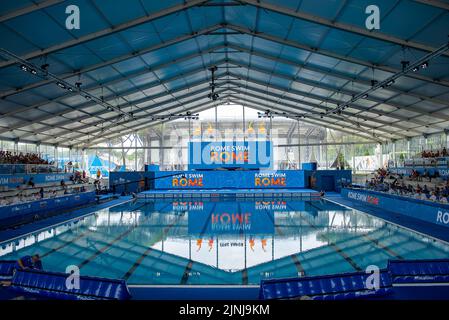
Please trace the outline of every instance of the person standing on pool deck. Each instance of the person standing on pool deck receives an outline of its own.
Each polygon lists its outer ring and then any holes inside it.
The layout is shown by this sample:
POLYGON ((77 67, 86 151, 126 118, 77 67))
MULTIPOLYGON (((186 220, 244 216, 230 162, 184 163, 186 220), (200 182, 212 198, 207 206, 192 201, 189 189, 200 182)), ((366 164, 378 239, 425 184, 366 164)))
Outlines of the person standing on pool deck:
POLYGON ((18 260, 16 264, 15 269, 19 269, 23 270, 28 269, 32 269, 43 270, 42 262, 41 262, 39 254, 35 254, 32 256, 27 255, 20 258, 18 260))

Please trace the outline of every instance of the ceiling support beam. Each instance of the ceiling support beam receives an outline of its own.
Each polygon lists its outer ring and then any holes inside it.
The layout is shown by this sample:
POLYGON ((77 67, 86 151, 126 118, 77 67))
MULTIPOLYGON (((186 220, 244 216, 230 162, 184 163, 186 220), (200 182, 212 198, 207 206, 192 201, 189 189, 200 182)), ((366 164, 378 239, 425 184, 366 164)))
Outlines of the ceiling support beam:
MULTIPOLYGON (((198 55, 204 53, 208 53, 218 48, 223 48, 223 45, 220 45, 201 52, 183 56, 181 58, 151 66, 151 68, 146 68, 128 73, 126 76, 103 82, 99 84, 89 86, 84 88, 85 91, 90 91, 108 87, 109 86, 127 80, 131 80, 135 77, 146 74, 149 72, 156 71, 174 64, 182 62, 198 57, 198 55)), ((77 96, 79 94, 76 92, 71 93, 69 92, 64 92, 64 94, 58 97, 38 103, 20 108, 15 109, 9 112, 4 113, 0 113, 0 119, 1 119, 7 116, 12 116, 16 114, 28 111, 28 110, 37 109, 48 104, 50 102, 54 103, 71 97, 77 96)))
MULTIPOLYGON (((242 52, 262 58, 280 63, 289 65, 306 70, 337 78, 356 83, 359 83, 367 86, 371 86, 371 80, 366 80, 362 79, 331 69, 324 69, 320 67, 302 63, 303 62, 298 62, 288 59, 278 57, 265 53, 253 48, 252 50, 237 45, 229 44, 228 47, 238 51, 242 52)), ((420 94, 417 94, 411 91, 405 91, 393 86, 388 87, 388 91, 394 92, 394 93, 407 95, 421 100, 425 100, 433 103, 447 105, 447 101, 445 101, 420 94)))
POLYGON ((45 0, 47 1, 38 2, 23 8, 7 13, 4 15, 0 16, 0 23, 3 23, 8 20, 24 15, 31 13, 35 11, 43 9, 52 6, 56 5, 60 3, 64 2, 64 0, 45 0))
MULTIPOLYGON (((306 123, 317 126, 322 126, 331 129, 346 133, 366 139, 378 142, 378 143, 382 142, 382 141, 371 136, 367 133, 359 133, 339 128, 339 127, 330 122, 326 123, 327 121, 318 122, 311 119, 300 119, 300 121, 306 123)), ((274 110, 282 112, 286 110, 279 106, 274 108, 268 106, 264 104, 261 104, 257 102, 255 103, 248 99, 238 97, 234 97, 233 100, 229 100, 233 103, 240 104, 261 111, 263 111, 268 108, 274 110), (264 108, 259 107, 263 106, 264 108)))
MULTIPOLYGON (((321 83, 304 79, 297 79, 285 74, 277 73, 274 74, 270 71, 253 65, 249 66, 232 60, 228 60, 230 64, 237 65, 243 68, 253 70, 267 75, 271 77, 275 77, 283 79, 301 84, 305 84, 314 87, 329 91, 334 94, 338 93, 343 94, 349 97, 353 95, 357 94, 357 92, 351 91, 344 89, 337 88, 326 85, 321 84, 321 83)), ((434 117, 444 121, 449 121, 449 116, 443 113, 439 112, 425 112, 412 106, 400 105, 379 99, 372 96, 368 96, 365 100, 373 102, 377 105, 381 104, 385 104, 398 109, 409 110, 420 114, 434 117)), ((321 97, 325 101, 330 101, 331 98, 321 97)), ((287 88, 283 90, 286 92, 291 91, 287 88)), ((339 101, 337 103, 343 103, 346 101, 339 101)), ((371 111, 372 113, 378 113, 375 111, 371 111)), ((352 102, 349 106, 351 107, 353 104, 352 102)), ((365 111, 370 112, 369 110, 365 111)))
POLYGON ((449 11, 449 3, 447 3, 437 0, 413 0, 413 1, 427 5, 442 9, 447 10, 449 11))
MULTIPOLYGON (((366 111, 371 113, 375 113, 379 115, 383 115, 400 121, 407 121, 422 126, 424 126, 428 124, 419 120, 409 121, 407 118, 377 110, 368 110, 364 107, 359 106, 355 105, 351 105, 351 108, 357 110, 362 111, 366 111)), ((270 92, 269 95, 274 97, 275 96, 280 99, 284 99, 293 101, 296 103, 311 107, 312 108, 320 108, 321 110, 325 110, 326 106, 314 103, 308 101, 304 101, 303 99, 277 95, 270 92)), ((341 114, 352 117, 357 117, 357 120, 353 120, 356 121, 363 120, 365 121, 374 119, 366 116, 355 114, 342 110, 341 114)), ((310 97, 313 99, 317 99, 308 94, 301 91, 290 89, 289 94, 297 96, 310 97)), ((262 82, 252 79, 248 78, 244 78, 243 80, 253 84, 262 85, 262 82)), ((250 90, 258 92, 258 93, 267 95, 267 92, 260 89, 249 86, 247 86, 250 90)), ((281 91, 285 90, 269 83, 268 87, 281 91)), ((326 100, 336 107, 339 101, 335 100, 326 100)), ((242 85, 234 82, 230 82, 237 87, 242 85)), ((384 123, 387 125, 391 125, 391 123, 384 123)))
MULTIPOLYGON (((169 120, 165 120, 163 121, 159 121, 156 123, 148 124, 137 126, 132 130, 123 131, 112 135, 107 135, 102 137, 96 138, 84 144, 82 144, 82 148, 87 148, 93 145, 93 144, 97 144, 107 140, 110 140, 130 133, 147 128, 149 128, 159 124, 165 123, 171 121, 169 120)), ((197 105, 191 109, 190 110, 192 113, 199 112, 209 109, 213 107, 214 107, 214 102, 210 101, 203 103, 197 105)), ((79 146, 81 145, 76 145, 79 146)))
MULTIPOLYGON (((166 8, 146 16, 129 21, 124 23, 82 36, 78 38, 55 45, 44 49, 31 52, 21 56, 22 59, 27 60, 46 55, 65 49, 97 39, 119 32, 138 26, 169 15, 200 5, 209 1, 209 0, 187 0, 177 5, 166 8)), ((12 60, 8 60, 0 63, 0 69, 14 64, 16 62, 12 60)))
MULTIPOLYGON (((256 32, 244 27, 227 24, 226 27, 233 30, 239 31, 242 33, 246 34, 283 45, 295 48, 320 55, 329 57, 373 69, 395 74, 402 71, 399 69, 384 65, 380 65, 356 58, 338 54, 327 50, 311 47, 300 43, 264 33, 256 32)), ((449 87, 449 81, 441 79, 434 79, 418 73, 410 73, 404 76, 410 78, 444 86, 449 87)))
MULTIPOLYGON (((319 96, 308 93, 296 90, 297 89, 290 89, 289 93, 298 96, 312 99, 320 101, 325 101, 330 103, 336 106, 341 101, 333 99, 319 96)), ((272 84, 267 84, 261 81, 248 77, 241 77, 241 80, 249 82, 258 85, 268 87, 276 90, 283 91, 286 89, 272 84)), ((296 99, 298 104, 302 104, 316 109, 319 105, 308 101, 304 101, 300 99, 296 99)), ((378 111, 374 111, 366 110, 362 107, 353 105, 351 108, 362 111, 365 111, 373 113, 381 114, 384 112, 378 111)), ((370 119, 366 116, 357 116, 348 112, 343 114, 353 117, 360 118, 353 121, 357 122, 361 119, 370 119)), ((399 116, 384 114, 392 118, 396 118, 399 116)), ((426 125, 426 123, 420 122, 421 127, 426 125)), ((326 106, 321 105, 320 109, 325 109, 326 106)), ((267 91, 265 94, 271 95, 273 94, 267 91)), ((230 75, 237 77, 237 75, 231 73, 230 75)), ((237 86, 240 84, 232 83, 237 86)), ((375 119, 371 119, 371 121, 375 121, 375 119)), ((401 120, 406 121, 406 118, 401 120)), ((394 126, 394 123, 390 124, 394 126)), ((251 88, 253 90, 257 89, 251 88)), ((260 92, 260 89, 257 90, 260 92)))
MULTIPOLYGON (((197 96, 186 101, 183 101, 183 106, 175 106, 171 105, 167 107, 168 104, 172 104, 176 102, 174 98, 163 102, 154 104, 148 107, 145 111, 152 110, 157 108, 164 107, 163 109, 157 110, 145 115, 139 116, 136 112, 135 119, 127 119, 119 124, 126 124, 133 123, 133 128, 140 123, 134 123, 142 120, 151 119, 156 114, 160 114, 166 112, 169 114, 175 113, 180 111, 173 111, 179 108, 183 108, 187 104, 193 103, 199 100, 197 96)), ((182 96, 183 99, 207 92, 209 91, 209 88, 203 88, 203 89, 190 93, 186 94, 182 96)), ((101 133, 103 128, 101 128, 94 130, 87 133, 88 135, 92 134, 101 133)), ((71 137, 70 136, 68 139, 61 141, 64 142, 70 141, 71 137)), ((83 136, 74 136, 77 138, 81 138, 83 136)), ((116 129, 113 131, 121 131, 116 129)), ((219 93, 224 90, 220 90, 219 93)))
MULTIPOLYGON (((98 126, 114 120, 117 117, 104 118, 100 121, 93 123, 89 123, 86 125, 80 121, 88 120, 92 117, 86 116, 82 116, 84 117, 76 118, 76 122, 78 122, 83 125, 73 128, 78 131, 81 128, 86 128, 94 126, 98 126)), ((151 100, 161 98, 167 95, 165 92, 156 95, 150 96, 133 101, 134 103, 138 104, 147 102, 151 100)), ((172 94, 188 89, 192 89, 198 86, 205 85, 207 81, 202 80, 192 84, 187 87, 182 87, 171 91, 172 94)), ((73 130, 64 127, 64 126, 73 124, 73 119, 68 119, 65 121, 59 122, 57 127, 67 132, 71 132, 73 130)), ((141 108, 135 113, 151 111, 149 110, 154 109, 154 105, 141 108)), ((44 132, 53 129, 49 127, 39 128, 39 132, 44 132)), ((189 96, 196 93, 191 93, 178 97, 181 99, 189 96)), ((105 113, 101 111, 94 114, 99 117, 105 113)), ((60 136, 66 134, 62 132, 58 135, 60 136)), ((207 91, 207 88, 203 90, 207 91)))
MULTIPOLYGON (((368 131, 364 128, 355 126, 354 128, 351 123, 347 122, 346 121, 344 126, 338 123, 338 122, 345 121, 337 116, 328 116, 322 118, 318 115, 314 117, 309 116, 305 119, 313 120, 319 123, 331 124, 342 129, 348 128, 365 134, 368 131), (336 122, 329 121, 325 119, 335 120, 336 122)), ((264 101, 263 105, 267 108, 271 109, 278 108, 279 110, 279 106, 290 109, 283 109, 282 111, 287 113, 294 111, 298 111, 299 109, 298 107, 288 104, 285 102, 276 102, 270 99, 266 98, 256 98, 256 99, 264 101), (269 106, 268 102, 276 105, 269 106)), ((386 140, 391 139, 383 133, 390 134, 392 133, 375 127, 365 125, 367 129, 376 130, 380 133, 378 135, 386 140)), ((260 101, 252 100, 247 97, 251 96, 246 94, 238 96, 234 95, 231 95, 232 98, 237 99, 241 99, 255 103, 263 103, 260 101)), ((299 119, 302 121, 304 118, 299 119)), ((406 138, 404 135, 402 138, 406 138)))
MULTIPOLYGON (((268 96, 261 96, 257 94, 245 92, 239 89, 229 89, 227 90, 233 91, 237 93, 245 96, 249 96, 264 101, 268 101, 276 105, 281 100, 284 105, 296 110, 299 110, 308 114, 315 114, 315 116, 320 117, 320 111, 323 111, 327 108, 321 105, 314 105, 311 107, 319 109, 316 113, 305 107, 301 107, 299 104, 303 104, 303 103, 294 99, 287 97, 282 97, 276 94, 272 93, 268 96), (287 101, 294 103, 294 105, 288 104, 287 101), (271 97, 279 99, 279 100, 270 99, 271 97)), ((376 130, 390 134, 400 135, 401 137, 406 138, 406 135, 399 134, 386 130, 382 129, 382 127, 375 127, 370 125, 364 124, 360 119, 357 120, 351 120, 356 123, 359 123, 361 127, 365 127, 372 130, 376 130)), ((343 121, 346 119, 343 119, 337 115, 327 116, 338 121, 343 121)), ((388 126, 392 124, 390 124, 384 121, 375 121, 384 126, 388 126)), ((342 111, 342 115, 350 117, 352 115, 349 113, 343 113, 342 111)), ((406 127, 396 126, 400 129, 404 130, 408 129, 406 127)), ((416 131, 412 131, 419 135, 420 132, 416 131)), ((250 87, 245 88, 252 91, 250 87)), ((363 117, 361 120, 365 120, 363 117)))
MULTIPOLYGON (((241 0, 242 2, 256 7, 274 12, 294 18, 310 22, 310 23, 322 25, 330 28, 337 29, 364 37, 370 38, 387 42, 400 46, 408 47, 428 52, 433 52, 436 48, 428 45, 412 41, 408 41, 394 36, 360 27, 336 21, 329 20, 320 16, 313 15, 302 11, 296 11, 278 4, 266 1, 250 0, 241 0)), ((443 55, 449 56, 448 52, 443 55)))
MULTIPOLYGON (((178 74, 168 79, 164 79, 163 81, 159 82, 159 81, 151 83, 135 89, 130 89, 116 94, 112 94, 104 97, 104 100, 113 102, 117 98, 122 97, 143 91, 151 89, 160 85, 163 83, 168 83, 175 80, 191 75, 196 74, 204 69, 201 67, 182 74, 178 74)), ((10 127, 10 130, 0 130, 0 134, 14 129, 18 129, 23 126, 31 124, 28 122, 23 122, 10 127)), ((76 106, 76 108, 81 109, 89 108, 94 106, 97 104, 93 102, 87 102, 76 106)), ((55 114, 50 114, 43 117, 33 120, 37 122, 48 120, 52 118, 55 114)), ((135 102, 128 102, 123 104, 118 105, 121 109, 135 105, 135 102)), ((72 110, 66 110, 57 114, 60 116, 74 111, 72 110)), ((224 62, 224 60, 216 62, 220 64, 224 62)), ((164 92, 164 96, 168 93, 164 92)))
MULTIPOLYGON (((222 28, 222 25, 215 25, 195 32, 192 34, 186 34, 158 44, 127 54, 102 62, 92 65, 84 67, 78 70, 73 70, 73 72, 66 73, 58 75, 60 78, 65 80, 69 78, 82 75, 83 73, 87 73, 104 67, 118 63, 140 56, 144 55, 150 52, 156 51, 163 48, 186 41, 190 40, 196 37, 207 34, 218 29, 222 28)), ((20 93, 24 91, 33 89, 54 82, 51 80, 42 80, 26 85, 21 88, 18 88, 1 92, 0 97, 1 98, 20 93)))

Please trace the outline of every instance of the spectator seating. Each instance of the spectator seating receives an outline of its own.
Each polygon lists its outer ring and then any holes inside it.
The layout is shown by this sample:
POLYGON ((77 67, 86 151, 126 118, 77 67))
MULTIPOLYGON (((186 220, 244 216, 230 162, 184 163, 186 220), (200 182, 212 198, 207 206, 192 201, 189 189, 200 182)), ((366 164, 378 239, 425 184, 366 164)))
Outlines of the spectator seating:
POLYGON ((435 260, 390 260, 388 263, 388 270, 390 271, 392 279, 394 283, 436 283, 449 282, 449 259, 439 259, 435 260))
POLYGON ((259 297, 264 300, 277 299, 301 299, 324 300, 347 300, 359 298, 366 299, 380 298, 393 299, 424 299, 428 294, 442 288, 438 293, 437 298, 447 299, 449 283, 449 259, 425 259, 423 260, 389 260, 387 268, 380 271, 380 285, 378 290, 371 290, 366 287, 366 281, 369 274, 364 272, 348 273, 332 275, 306 277, 298 278, 263 280, 260 287, 259 297), (415 290, 409 291, 412 286, 415 290), (408 290, 402 290, 403 286, 408 290))
POLYGON ((15 264, 16 266, 16 261, 12 260, 0 260, 0 281, 11 280, 13 276, 13 271, 15 264))
POLYGON ((439 177, 434 177, 424 176, 417 171, 413 171, 411 176, 405 176, 401 174, 392 173, 384 169, 378 169, 370 180, 366 180, 365 184, 362 188, 395 195, 429 201, 445 203, 449 203, 449 181, 439 177))
POLYGON ((51 164, 51 163, 44 159, 38 154, 34 153, 27 153, 25 154, 21 152, 13 152, 0 150, 0 164, 47 164, 45 165, 51 164))
POLYGON ((4 206, 23 203, 49 198, 53 198, 61 196, 68 194, 73 194, 82 192, 87 191, 92 191, 96 188, 91 184, 87 183, 75 184, 69 183, 64 187, 60 185, 60 182, 52 182, 50 183, 36 184, 33 188, 25 186, 19 189, 12 189, 5 191, 0 192, 0 205, 4 206), (44 197, 42 199, 39 192, 42 187, 44 193, 44 197))
POLYGON ((389 274, 387 270, 382 270, 380 274, 380 288, 375 290, 366 288, 367 279, 371 275, 364 272, 347 273, 341 274, 308 277, 284 279, 262 280, 259 295, 262 300, 279 299, 301 299, 324 300, 341 300, 372 297, 381 297, 389 295, 392 291, 392 282, 389 274))
POLYGON ((95 277, 85 276, 80 276, 79 283, 79 289, 75 288, 71 289, 67 286, 66 281, 70 275, 65 273, 50 272, 38 270, 17 270, 14 275, 11 281, 11 289, 17 292, 34 295, 45 298, 68 300, 129 300, 131 296, 125 281, 95 277))

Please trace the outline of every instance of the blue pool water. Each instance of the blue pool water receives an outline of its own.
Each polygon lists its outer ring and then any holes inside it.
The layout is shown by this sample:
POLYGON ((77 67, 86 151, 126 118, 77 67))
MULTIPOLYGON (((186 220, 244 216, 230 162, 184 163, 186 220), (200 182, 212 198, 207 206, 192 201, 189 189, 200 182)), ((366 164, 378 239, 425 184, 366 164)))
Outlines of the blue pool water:
POLYGON ((349 209, 324 200, 267 200, 261 201, 172 201, 162 200, 128 203, 102 210, 78 220, 52 227, 16 240, 2 243, 0 247, 0 259, 14 259, 27 254, 39 253, 43 258, 44 269, 64 272, 69 265, 79 266, 82 275, 88 275, 126 279, 129 284, 164 285, 191 285, 210 284, 245 285, 257 284, 264 278, 294 277, 301 275, 319 275, 364 270, 369 264, 384 268, 389 259, 407 259, 448 258, 449 245, 402 228, 356 210, 349 209))

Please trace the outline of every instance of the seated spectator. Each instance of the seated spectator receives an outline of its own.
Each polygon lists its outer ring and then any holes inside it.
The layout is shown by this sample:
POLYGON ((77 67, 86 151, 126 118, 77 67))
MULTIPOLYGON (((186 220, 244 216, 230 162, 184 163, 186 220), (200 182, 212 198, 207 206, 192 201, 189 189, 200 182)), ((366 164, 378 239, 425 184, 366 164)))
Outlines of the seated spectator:
POLYGON ((27 255, 18 259, 15 266, 15 269, 19 269, 23 270, 28 269, 32 269, 43 270, 42 261, 41 263, 40 257, 37 253, 32 256, 27 255))
POLYGON ((433 201, 437 201, 438 198, 437 197, 435 193, 436 192, 432 192, 429 198, 429 200, 433 201))
POLYGON ((423 174, 422 177, 430 179, 429 180, 430 183, 431 181, 431 177, 428 171, 426 170, 428 169, 425 169, 423 174))
POLYGON ((447 204, 448 202, 447 197, 442 196, 442 197, 439 198, 439 202, 447 204))
POLYGON ((31 177, 27 184, 29 186, 32 188, 36 187, 35 186, 34 180, 33 177, 31 177))
POLYGON ((427 196, 424 192, 422 193, 421 194, 420 200, 428 200, 427 196))
POLYGON ((0 163, 3 164, 49 164, 48 161, 42 158, 37 154, 33 153, 29 153, 23 154, 22 152, 18 153, 13 153, 9 151, 5 151, 1 150, 0 153, 0 163))

